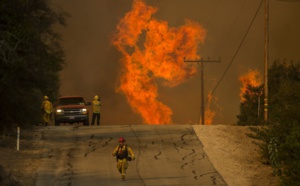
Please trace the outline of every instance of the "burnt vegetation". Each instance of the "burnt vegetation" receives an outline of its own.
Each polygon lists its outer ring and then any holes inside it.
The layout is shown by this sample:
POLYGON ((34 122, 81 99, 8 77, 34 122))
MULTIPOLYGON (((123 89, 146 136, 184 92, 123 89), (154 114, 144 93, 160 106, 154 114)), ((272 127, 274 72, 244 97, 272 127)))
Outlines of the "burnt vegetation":
POLYGON ((261 126, 251 128, 254 134, 250 136, 263 142, 259 144, 262 151, 263 158, 267 161, 264 162, 273 166, 274 174, 281 178, 281 185, 300 185, 300 116, 299 112, 300 108, 300 62, 295 63, 293 62, 288 63, 284 60, 282 61, 276 60, 268 70, 268 81, 269 93, 268 98, 269 102, 268 104, 269 116, 268 123, 264 123, 263 103, 263 86, 255 87, 248 86, 248 90, 244 96, 245 100, 240 105, 240 115, 237 116, 239 125, 261 126))
POLYGON ((0 3, 0 92, 0 131, 8 131, 17 126, 28 127, 41 122, 41 103, 44 95, 48 95, 52 100, 56 98, 59 91, 59 72, 64 68, 64 53, 60 44, 61 39, 59 34, 53 31, 53 25, 66 25, 65 18, 67 14, 62 12, 56 13, 50 7, 47 0, 29 0, 25 1, 19 0, 1 0, 0 3))

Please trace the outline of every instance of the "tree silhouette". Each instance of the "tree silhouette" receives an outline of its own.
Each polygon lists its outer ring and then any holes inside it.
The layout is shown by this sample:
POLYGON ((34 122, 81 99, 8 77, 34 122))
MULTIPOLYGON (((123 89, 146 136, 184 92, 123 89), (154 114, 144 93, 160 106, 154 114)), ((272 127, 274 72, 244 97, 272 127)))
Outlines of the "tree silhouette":
MULTIPOLYGON (((281 62, 277 59, 268 70, 269 90, 269 123, 261 128, 251 128, 254 132, 253 138, 263 141, 260 145, 263 156, 266 160, 266 162, 270 163, 274 169, 274 173, 280 176, 282 182, 281 185, 299 185, 300 181, 300 118, 299 109, 300 111, 300 62, 287 64, 285 61, 281 62)), ((241 116, 248 118, 251 117, 252 107, 247 110, 247 112, 244 111, 245 107, 241 104, 241 116)), ((246 104, 250 106, 251 99, 248 99, 246 104)))
POLYGON ((41 109, 40 107, 43 95, 47 95, 54 100, 58 94, 59 88, 59 72, 63 69, 64 63, 64 53, 60 44, 60 35, 53 31, 54 24, 66 25, 65 18, 67 14, 62 12, 57 13, 50 9, 47 0, 29 0, 25 1, 19 0, 1 0, 0 5, 0 97, 0 129, 8 129, 14 125, 24 126, 29 125, 36 124, 40 121, 41 109))

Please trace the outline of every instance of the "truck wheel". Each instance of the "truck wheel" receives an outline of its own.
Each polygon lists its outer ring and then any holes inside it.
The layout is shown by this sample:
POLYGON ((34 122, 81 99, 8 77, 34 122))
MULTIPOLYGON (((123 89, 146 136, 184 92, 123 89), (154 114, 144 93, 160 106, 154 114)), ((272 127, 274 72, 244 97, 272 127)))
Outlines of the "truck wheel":
POLYGON ((85 126, 89 126, 89 120, 87 120, 83 122, 84 127, 85 126))

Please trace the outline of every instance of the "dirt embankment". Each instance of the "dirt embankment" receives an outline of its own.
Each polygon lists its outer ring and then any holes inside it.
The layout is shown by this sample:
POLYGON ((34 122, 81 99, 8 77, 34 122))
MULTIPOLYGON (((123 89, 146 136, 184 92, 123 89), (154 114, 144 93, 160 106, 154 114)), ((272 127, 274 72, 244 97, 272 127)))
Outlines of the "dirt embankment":
POLYGON ((196 125, 198 126, 194 126, 195 131, 204 146, 204 150, 215 167, 224 178, 227 183, 231 186, 274 186, 278 184, 278 180, 272 173, 272 168, 262 163, 259 147, 253 143, 254 139, 248 137, 247 134, 251 133, 249 127, 241 126, 214 125, 210 126, 196 125))
POLYGON ((8 137, 5 133, 0 140, 0 185, 7 185, 11 186, 20 185, 24 186, 30 185, 34 185, 36 178, 36 169, 38 168, 43 150, 42 146, 43 140, 42 135, 42 131, 38 128, 34 128, 36 129, 25 131, 21 129, 20 142, 20 147, 18 152, 16 148, 17 145, 16 134, 10 134, 8 137))

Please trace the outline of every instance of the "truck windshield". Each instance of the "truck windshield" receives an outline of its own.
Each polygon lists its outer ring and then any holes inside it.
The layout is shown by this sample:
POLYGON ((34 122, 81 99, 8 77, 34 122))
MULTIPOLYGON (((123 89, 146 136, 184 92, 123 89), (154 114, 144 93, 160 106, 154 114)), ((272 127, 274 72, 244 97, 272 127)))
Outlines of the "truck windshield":
POLYGON ((59 98, 59 102, 58 105, 85 105, 84 99, 82 98, 61 98, 60 100, 59 98))

